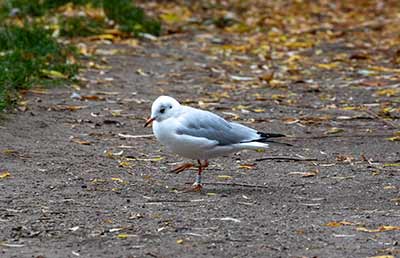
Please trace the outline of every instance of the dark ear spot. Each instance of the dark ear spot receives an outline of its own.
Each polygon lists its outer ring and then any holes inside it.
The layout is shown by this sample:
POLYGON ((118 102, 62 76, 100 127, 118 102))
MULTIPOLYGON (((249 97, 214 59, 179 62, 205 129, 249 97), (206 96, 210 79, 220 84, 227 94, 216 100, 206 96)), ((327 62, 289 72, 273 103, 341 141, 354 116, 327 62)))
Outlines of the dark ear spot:
POLYGON ((159 112, 163 114, 165 112, 165 108, 161 108, 160 110, 161 111, 159 112))

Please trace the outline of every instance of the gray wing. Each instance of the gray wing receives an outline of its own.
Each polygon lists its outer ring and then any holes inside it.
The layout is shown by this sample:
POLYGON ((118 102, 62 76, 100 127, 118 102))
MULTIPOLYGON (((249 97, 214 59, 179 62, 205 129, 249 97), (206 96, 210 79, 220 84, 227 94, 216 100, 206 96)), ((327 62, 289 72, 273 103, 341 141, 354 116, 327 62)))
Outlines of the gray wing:
POLYGON ((229 145, 258 139, 260 137, 254 129, 241 125, 237 123, 229 122, 217 115, 210 112, 192 108, 188 108, 186 112, 180 115, 179 119, 180 123, 176 131, 177 134, 186 135, 197 137, 208 138, 206 139, 217 141, 219 145, 229 145))

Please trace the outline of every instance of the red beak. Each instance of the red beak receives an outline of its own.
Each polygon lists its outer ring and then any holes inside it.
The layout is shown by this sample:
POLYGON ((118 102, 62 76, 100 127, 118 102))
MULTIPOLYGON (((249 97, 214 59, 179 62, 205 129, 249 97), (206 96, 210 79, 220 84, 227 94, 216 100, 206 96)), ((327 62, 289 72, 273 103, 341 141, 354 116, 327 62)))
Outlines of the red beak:
POLYGON ((150 124, 156 119, 154 118, 151 118, 147 119, 145 124, 144 127, 146 127, 150 124))

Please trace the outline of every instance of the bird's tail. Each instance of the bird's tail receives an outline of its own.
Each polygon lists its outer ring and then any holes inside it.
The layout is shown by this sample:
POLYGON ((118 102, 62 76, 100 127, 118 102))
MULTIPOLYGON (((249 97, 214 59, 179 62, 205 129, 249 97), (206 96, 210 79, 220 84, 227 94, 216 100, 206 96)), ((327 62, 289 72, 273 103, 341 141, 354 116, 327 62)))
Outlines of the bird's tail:
POLYGON ((268 148, 268 143, 283 145, 288 146, 294 146, 292 145, 287 143, 277 142, 269 139, 272 138, 286 137, 286 135, 281 134, 269 133, 257 132, 260 138, 256 139, 250 141, 242 142, 242 144, 247 143, 251 146, 250 147, 254 146, 256 149, 256 146, 263 148, 268 148))

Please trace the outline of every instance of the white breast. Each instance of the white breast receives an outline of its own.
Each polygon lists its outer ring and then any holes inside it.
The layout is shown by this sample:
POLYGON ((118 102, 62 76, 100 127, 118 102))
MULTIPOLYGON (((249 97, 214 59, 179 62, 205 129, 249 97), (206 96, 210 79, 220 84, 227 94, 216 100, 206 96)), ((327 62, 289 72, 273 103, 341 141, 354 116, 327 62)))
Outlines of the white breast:
POLYGON ((175 119, 168 119, 161 122, 153 122, 153 131, 155 135, 159 142, 166 146, 172 151, 177 154, 187 158, 199 160, 204 160, 225 154, 235 151, 232 146, 218 146, 218 142, 204 138, 200 137, 195 137, 188 135, 177 134, 176 129, 179 124, 175 119))

